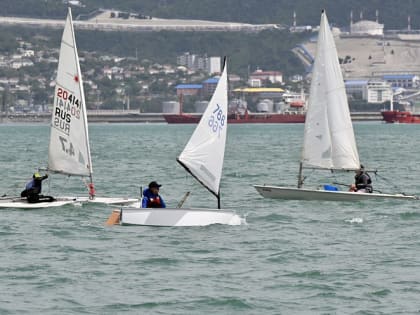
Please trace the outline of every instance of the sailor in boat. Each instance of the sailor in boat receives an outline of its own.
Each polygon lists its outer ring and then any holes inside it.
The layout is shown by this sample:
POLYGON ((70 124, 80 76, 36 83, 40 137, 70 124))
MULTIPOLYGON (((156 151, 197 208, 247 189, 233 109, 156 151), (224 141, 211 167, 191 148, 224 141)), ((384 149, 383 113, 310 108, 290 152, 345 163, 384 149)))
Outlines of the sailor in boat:
POLYGON ((29 204, 30 203, 47 202, 51 202, 55 200, 53 197, 49 196, 44 196, 40 194, 42 190, 42 181, 48 178, 48 174, 42 176, 37 172, 35 173, 34 173, 31 180, 26 184, 25 188, 26 189, 21 192, 21 197, 26 197, 29 204))
POLYGON ((149 183, 148 187, 149 188, 144 190, 143 194, 142 203, 142 208, 166 208, 166 205, 163 199, 159 194, 159 190, 162 185, 160 185, 155 181, 153 181, 149 183))
POLYGON ((367 193, 371 193, 373 192, 372 181, 370 176, 365 170, 363 165, 360 165, 360 169, 356 170, 355 173, 356 173, 355 178, 355 183, 350 186, 350 191, 354 192, 367 193))

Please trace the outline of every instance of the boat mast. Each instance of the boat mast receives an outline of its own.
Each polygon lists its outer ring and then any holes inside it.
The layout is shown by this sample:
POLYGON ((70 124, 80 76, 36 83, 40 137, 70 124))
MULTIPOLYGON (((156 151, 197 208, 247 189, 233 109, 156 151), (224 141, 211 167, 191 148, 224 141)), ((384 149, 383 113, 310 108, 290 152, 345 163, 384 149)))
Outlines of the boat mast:
POLYGON ((183 93, 181 90, 181 93, 179 97, 179 104, 180 106, 179 115, 182 115, 183 113, 183 93))
POLYGON ((217 196, 218 208, 219 209, 221 209, 221 203, 220 194, 220 190, 217 196))
POLYGON ((68 10, 68 14, 70 18, 71 31, 73 43, 74 51, 74 56, 76 60, 77 72, 77 76, 81 94, 81 100, 82 104, 81 107, 83 111, 82 115, 83 115, 85 133, 86 137, 86 144, 88 156, 89 178, 90 181, 88 185, 89 195, 89 199, 94 199, 95 195, 95 190, 93 180, 93 175, 92 162, 90 150, 89 138, 88 134, 87 117, 87 110, 84 92, 81 72, 79 60, 76 43, 71 10, 69 6, 68 10))
POLYGON ((390 104, 390 111, 393 111, 394 110, 393 103, 393 94, 392 89, 391 87, 391 91, 390 104))
POLYGON ((301 188, 303 185, 304 178, 303 175, 303 163, 301 162, 300 161, 299 166, 298 181, 297 188, 301 188))

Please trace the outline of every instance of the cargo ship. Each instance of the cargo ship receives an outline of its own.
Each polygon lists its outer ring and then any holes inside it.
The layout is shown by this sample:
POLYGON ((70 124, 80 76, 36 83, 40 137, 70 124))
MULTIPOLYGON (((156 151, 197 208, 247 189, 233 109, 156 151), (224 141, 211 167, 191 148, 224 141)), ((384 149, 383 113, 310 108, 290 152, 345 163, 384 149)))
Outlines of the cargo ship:
POLYGON ((415 114, 408 111, 390 110, 386 111, 382 111, 381 113, 384 121, 388 123, 406 123, 415 124, 420 123, 420 114, 415 114))
MULTIPOLYGON (((257 105, 257 109, 262 110, 259 112, 251 112, 247 110, 246 105, 242 100, 235 99, 230 103, 231 108, 227 116, 229 124, 244 124, 259 123, 257 124, 270 123, 274 124, 281 123, 305 123, 305 102, 301 100, 293 100, 284 105, 288 107, 280 112, 273 112, 273 102, 270 100, 262 100, 257 105)), ((168 124, 189 124, 198 123, 201 117, 202 113, 184 113, 182 110, 182 102, 180 102, 180 112, 176 114, 164 114, 163 116, 168 124)))
MULTIPOLYGON (((266 123, 305 123, 305 113, 295 112, 273 113, 250 113, 246 112, 243 114, 233 113, 228 115, 228 124, 235 124, 266 123)), ((168 124, 187 124, 198 123, 201 117, 201 114, 191 114, 183 113, 181 114, 163 114, 164 118, 168 124)))

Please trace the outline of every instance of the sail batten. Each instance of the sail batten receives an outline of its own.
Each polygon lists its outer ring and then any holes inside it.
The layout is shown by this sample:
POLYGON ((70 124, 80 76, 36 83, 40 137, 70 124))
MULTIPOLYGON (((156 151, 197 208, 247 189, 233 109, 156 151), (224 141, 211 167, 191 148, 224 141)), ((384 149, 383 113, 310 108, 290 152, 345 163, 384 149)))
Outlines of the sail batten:
POLYGON ((303 167, 308 168, 336 169, 351 170, 359 168, 360 163, 346 95, 345 88, 334 40, 325 12, 322 12, 317 45, 317 50, 313 67, 308 109, 305 122, 304 141, 302 153, 302 161, 303 167))
POLYGON ((86 176, 92 176, 92 167, 87 124, 87 119, 86 106, 83 88, 83 84, 77 51, 71 14, 71 10, 69 9, 62 37, 55 89, 54 94, 54 101, 52 114, 50 138, 48 162, 48 168, 50 171, 57 172, 69 175, 86 176))
POLYGON ((224 157, 227 131, 227 105, 228 101, 227 92, 227 69, 225 65, 214 93, 194 132, 177 160, 184 168, 206 188, 217 197, 219 196, 220 180, 221 180, 224 157))

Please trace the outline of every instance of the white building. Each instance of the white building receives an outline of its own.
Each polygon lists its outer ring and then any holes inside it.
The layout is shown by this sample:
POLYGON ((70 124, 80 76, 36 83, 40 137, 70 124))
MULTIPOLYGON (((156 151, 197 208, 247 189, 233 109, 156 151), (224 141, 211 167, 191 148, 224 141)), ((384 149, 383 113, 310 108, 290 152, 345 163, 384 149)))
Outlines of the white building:
POLYGON ((362 20, 357 22, 350 25, 350 33, 353 35, 365 35, 378 36, 382 36, 383 34, 384 24, 382 24, 372 21, 364 20, 362 20))
POLYGON ((349 97, 353 99, 365 100, 369 103, 379 104, 390 100, 392 96, 392 88, 390 84, 383 80, 346 80, 345 84, 346 92, 349 97))
POLYGON ((368 103, 382 103, 388 101, 390 101, 392 97, 392 89, 390 85, 386 82, 384 81, 375 80, 371 80, 367 83, 366 90, 366 99, 368 103))
POLYGON ((184 54, 177 57, 177 64, 182 66, 186 66, 188 69, 192 69, 195 63, 196 55, 191 54, 188 52, 184 53, 184 54))
POLYGON ((188 52, 184 53, 184 54, 177 57, 177 65, 184 66, 191 70, 195 71, 199 71, 201 70, 207 72, 208 74, 221 73, 220 57, 211 57, 195 55, 188 52))
POLYGON ((26 50, 23 52, 23 56, 26 57, 34 57, 35 53, 34 50, 26 50))
POLYGON ((24 60, 17 61, 13 61, 11 64, 11 68, 15 69, 19 69, 23 67, 33 66, 34 65, 32 61, 30 60, 22 59, 24 60))
POLYGON ((206 69, 209 74, 221 73, 221 58, 219 57, 211 57, 207 58, 207 69, 206 69))
POLYGON ((259 86, 263 86, 263 81, 269 81, 272 83, 283 83, 283 77, 281 72, 277 71, 263 71, 260 69, 258 69, 252 73, 249 77, 249 85, 255 87, 259 86), (261 81, 258 84, 257 81, 261 81))

